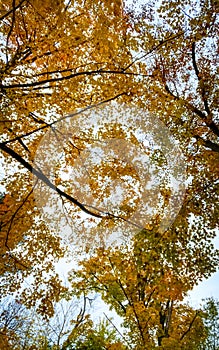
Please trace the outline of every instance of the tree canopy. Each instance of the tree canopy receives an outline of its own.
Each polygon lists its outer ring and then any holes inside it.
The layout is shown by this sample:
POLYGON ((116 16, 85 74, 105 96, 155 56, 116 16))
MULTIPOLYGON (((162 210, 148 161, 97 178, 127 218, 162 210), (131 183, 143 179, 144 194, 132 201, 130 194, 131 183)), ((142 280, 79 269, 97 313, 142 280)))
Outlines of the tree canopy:
MULTIPOLYGON (((134 349, 156 348, 173 349, 198 349, 207 334, 202 313, 183 303, 184 298, 194 286, 217 270, 219 254, 213 243, 218 228, 219 206, 219 181, 218 64, 218 6, 215 0, 190 0, 184 3, 148 0, 142 5, 139 1, 138 8, 123 1, 2 0, 0 7, 0 140, 2 175, 2 193, 0 201, 0 276, 2 297, 12 294, 24 307, 33 308, 47 320, 53 316, 56 303, 72 294, 88 296, 91 290, 100 293, 103 299, 124 321, 126 343, 118 345, 122 349, 131 344, 134 349), (81 263, 69 274, 68 284, 64 285, 56 270, 56 263, 66 256, 74 267, 76 254, 81 263), (129 240, 111 246, 103 244, 108 232, 123 235, 129 240), (138 213, 134 222, 135 230, 130 236, 133 214, 138 213), (182 153, 183 167, 174 169, 182 153), (165 215, 173 219, 161 229, 165 215), (180 200, 174 196, 174 190, 179 184, 180 200), (122 121, 120 111, 132 118, 131 122, 124 116, 122 121), (145 136, 141 131, 142 123, 147 125, 145 136), (99 247, 95 240, 94 232, 100 238, 99 247), (172 173, 168 173, 167 165, 172 165, 172 173), (70 237, 67 245, 64 238, 70 237), (147 172, 147 161, 151 167, 147 172), (120 193, 121 185, 124 195, 120 193)), ((105 342, 105 335, 94 332, 85 339, 77 338, 81 349, 100 338, 105 342)))

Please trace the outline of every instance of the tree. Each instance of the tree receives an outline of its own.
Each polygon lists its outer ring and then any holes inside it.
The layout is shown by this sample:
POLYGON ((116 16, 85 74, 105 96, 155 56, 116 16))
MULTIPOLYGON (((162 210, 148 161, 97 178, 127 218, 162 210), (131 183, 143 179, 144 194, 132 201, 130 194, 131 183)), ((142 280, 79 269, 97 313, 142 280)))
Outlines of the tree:
MULTIPOLYGON (((13 202, 13 210, 7 213, 7 219, 4 225, 3 255, 6 260, 7 271, 14 269, 9 265, 19 265, 19 277, 15 277, 13 282, 8 286, 7 281, 3 279, 3 287, 6 291, 17 288, 18 282, 29 274, 35 273, 36 279, 34 296, 29 302, 31 306, 34 299, 41 297, 42 301, 41 311, 52 310, 52 305, 50 301, 46 302, 51 296, 42 287, 39 293, 43 273, 52 269, 51 254, 54 260, 63 256, 63 251, 58 238, 49 233, 36 208, 32 184, 32 172, 48 184, 48 178, 33 168, 33 160, 37 147, 44 132, 49 128, 56 133, 55 124, 67 111, 91 106, 121 96, 125 93, 126 77, 119 68, 127 49, 123 44, 126 36, 126 20, 122 13, 120 2, 103 4, 98 1, 95 5, 91 2, 83 6, 81 2, 64 4, 61 0, 54 8, 54 2, 30 1, 13 1, 11 5, 6 1, 1 4, 1 30, 3 43, 1 47, 1 117, 0 128, 2 136, 1 149, 4 153, 5 166, 10 166, 12 160, 19 162, 19 169, 14 172, 12 181, 6 178, 4 183, 7 194, 13 202), (21 242, 16 254, 12 252, 15 246, 9 242, 21 242), (109 82, 107 78, 111 73, 114 83, 109 87, 109 82), (47 114, 48 106, 52 106, 53 116, 47 114), (115 27, 115 31, 108 30, 111 24, 115 27), (96 88, 97 84, 102 86, 100 92, 96 88), (20 269, 21 263, 25 269, 22 273, 20 269), (49 242, 47 247, 44 242, 49 242)), ((58 280, 53 271, 51 281, 46 283, 51 286, 53 298, 57 299, 63 288, 58 280)), ((95 214, 76 200, 67 194, 68 200, 90 214, 95 214)), ((23 293, 26 303, 31 289, 23 293)), ((61 191, 61 195, 64 199, 67 195, 61 191)), ((130 60, 128 53, 125 58, 130 60)))
POLYGON ((219 349, 219 329, 218 331, 219 323, 219 305, 218 300, 217 300, 213 298, 209 298, 203 301, 205 301, 205 302, 202 308, 204 313, 204 321, 207 331, 207 339, 201 344, 200 349, 212 350, 216 350, 219 349))
MULTIPOLYGON (((48 229, 36 204, 36 199, 33 193, 36 186, 42 183, 60 198, 63 208, 69 210, 72 221, 80 226, 80 215, 86 213, 93 224, 99 218, 101 232, 117 227, 122 222, 129 222, 129 214, 133 210, 129 202, 134 196, 135 181, 139 180, 132 166, 124 168, 119 161, 113 161, 111 168, 98 166, 91 172, 89 187, 97 198, 109 193, 106 182, 102 187, 98 179, 107 177, 111 184, 119 176, 132 177, 132 183, 127 186, 129 192, 118 215, 110 211, 103 211, 92 203, 85 204, 86 188, 82 187, 82 196, 74 196, 71 184, 63 175, 51 180, 48 167, 44 169, 33 161, 48 129, 53 139, 65 141, 67 121, 83 114, 95 107, 105 106, 107 102, 114 101, 116 105, 142 108, 158 118, 166 125, 183 149, 187 169, 188 183, 182 207, 173 225, 165 232, 158 232, 162 212, 158 212, 133 239, 130 259, 127 247, 112 253, 112 259, 116 257, 115 269, 120 271, 119 265, 124 258, 128 265, 124 273, 131 278, 130 291, 132 298, 136 297, 132 290, 143 284, 143 291, 148 299, 155 287, 156 295, 155 320, 148 329, 147 340, 143 339, 138 325, 135 333, 137 320, 132 303, 128 315, 129 329, 133 327, 136 344, 149 340, 150 346, 156 346, 149 330, 156 328, 158 345, 173 338, 177 342, 176 330, 167 329, 167 316, 171 311, 172 302, 179 302, 190 288, 217 269, 218 255, 211 242, 215 235, 218 217, 218 152, 217 86, 218 82, 217 68, 218 18, 216 2, 207 0, 201 1, 190 0, 187 7, 177 2, 172 4, 165 0, 156 5, 154 1, 148 1, 137 14, 120 1, 68 1, 47 1, 13 0, 11 4, 4 0, 0 6, 1 34, 0 82, 1 98, 0 130, 2 137, 0 145, 4 159, 4 166, 11 177, 3 180, 11 210, 3 214, 1 228, 3 265, 1 266, 3 295, 17 290, 26 276, 34 276, 33 286, 22 291, 21 300, 29 307, 36 305, 43 315, 52 316, 55 302, 62 298, 66 291, 55 271, 54 264, 65 252, 57 233, 57 221, 61 222, 59 215, 52 215, 53 226, 48 229), (147 267, 142 276, 138 270, 145 262, 147 267), (129 265, 133 266, 134 276, 129 269, 129 265), (32 174, 37 178, 33 186, 32 174), (146 272, 147 283, 143 280, 146 272)), ((76 160, 92 140, 91 128, 78 135, 75 131, 64 147, 64 160, 67 168, 75 169, 76 160)), ((119 123, 104 127, 100 140, 120 138, 126 138, 140 149, 140 143, 129 128, 124 131, 119 123)), ((85 263, 85 270, 80 273, 90 277, 89 269, 101 279, 116 279, 111 271, 107 277, 98 262, 109 268, 108 256, 99 250, 99 256, 89 260, 90 266, 85 263)), ((164 205, 169 203, 168 187, 160 192, 164 205)), ((60 175, 64 163, 56 155, 56 173, 60 175)), ((189 310, 185 323, 188 327, 193 320, 194 312, 189 310)), ((111 290, 106 300, 111 303, 114 295, 111 290)), ((127 299, 116 281, 116 289, 127 299)), ((154 127, 159 131, 159 124, 154 117, 154 127)), ((98 288, 88 280, 88 287, 98 288)), ((180 335, 185 339, 186 326, 180 335)), ((157 163, 162 163, 162 157, 158 155, 157 163)), ((48 197, 42 193, 42 202, 48 197)), ((138 202, 133 200, 133 207, 138 202)), ((79 284, 77 288, 85 288, 79 284)))
POLYGON ((183 216, 193 215, 198 218, 200 224, 202 220, 202 228, 212 228, 217 226, 218 209, 217 204, 218 166, 218 139, 219 134, 217 120, 218 107, 216 101, 217 97, 216 88, 218 81, 217 68, 218 58, 216 50, 218 41, 218 19, 216 3, 207 1, 190 1, 188 9, 176 3, 173 8, 168 1, 162 1, 158 8, 153 11, 151 6, 156 4, 152 1, 146 4, 141 16, 136 18, 136 30, 139 34, 136 39, 141 49, 142 55, 139 60, 139 65, 145 67, 151 74, 153 78, 144 78, 143 82, 139 89, 139 94, 143 95, 147 100, 149 110, 156 112, 181 143, 186 157, 188 174, 194 179, 188 188, 185 201, 186 211, 183 216), (146 84, 150 87, 148 94, 144 87, 146 84), (210 209, 209 206, 210 202, 215 204, 210 209), (208 212, 208 217, 204 216, 208 212))
POLYGON ((29 310, 22 305, 12 300, 3 302, 0 306, 0 344, 2 349, 31 350, 37 349, 38 350, 71 350, 94 349, 98 350, 105 349, 117 349, 126 350, 118 338, 116 332, 110 328, 109 322, 100 321, 98 325, 94 327, 93 323, 86 311, 86 303, 87 299, 83 297, 82 308, 78 311, 80 300, 72 300, 68 301, 64 300, 60 303, 56 304, 54 316, 49 320, 45 320, 38 314, 33 309, 29 310))
POLYGON ((33 317, 23 305, 9 300, 4 300, 0 306, 0 344, 2 349, 14 349, 18 350, 23 349, 27 349, 30 342, 30 338, 33 338, 34 334, 33 329, 33 317))
POLYGON ((68 342, 64 343, 63 350, 67 349, 72 350, 98 350, 102 350, 106 349, 111 350, 127 350, 126 346, 122 344, 121 340, 118 337, 115 330, 110 329, 110 324, 107 322, 101 321, 97 326, 92 328, 88 328, 79 336, 72 342, 68 343, 68 342))
MULTIPOLYGON (((132 246, 105 250, 101 249, 97 250, 95 255, 81 262, 81 269, 77 271, 72 270, 72 283, 76 294, 87 293, 95 291, 101 294, 102 298, 123 320, 123 326, 127 328, 126 332, 134 349, 154 349, 158 347, 166 349, 198 349, 199 344, 206 336, 201 310, 194 310, 189 306, 182 303, 185 295, 192 287, 192 276, 196 274, 197 278, 203 275, 203 266, 198 264, 194 267, 188 260, 189 247, 180 247, 172 249, 165 244, 171 231, 167 231, 165 237, 156 236, 153 232, 146 231, 134 237, 132 246), (174 255, 178 254, 178 260, 174 255)), ((206 274, 210 267, 205 264, 206 274)))

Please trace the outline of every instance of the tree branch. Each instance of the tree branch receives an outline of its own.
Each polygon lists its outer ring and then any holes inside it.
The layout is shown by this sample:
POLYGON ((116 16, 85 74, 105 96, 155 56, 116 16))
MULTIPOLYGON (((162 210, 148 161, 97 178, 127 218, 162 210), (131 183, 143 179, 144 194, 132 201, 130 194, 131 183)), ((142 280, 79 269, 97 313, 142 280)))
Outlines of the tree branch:
MULTIPOLYGON (((123 335, 115 325, 112 321, 106 314, 105 312, 103 313, 106 318, 117 332, 123 340, 128 346, 129 347, 130 345, 127 341, 125 337, 123 335)), ((132 348, 133 347, 128 348, 131 350, 132 348)))
POLYGON ((71 196, 61 190, 52 183, 48 178, 48 177, 41 172, 36 169, 29 163, 25 160, 17 153, 13 150, 7 146, 3 144, 0 144, 0 148, 21 164, 29 171, 42 181, 50 188, 57 192, 58 194, 67 199, 72 203, 79 207, 81 210, 88 214, 98 218, 106 218, 106 217, 91 211, 86 208, 86 206, 81 203, 71 196))
POLYGON ((5 246, 10 252, 10 247, 8 245, 8 241, 11 228, 14 220, 18 212, 22 207, 28 199, 33 192, 33 187, 31 190, 20 205, 18 207, 13 214, 10 220, 10 222, 7 232, 5 242, 5 246))
MULTIPOLYGON (((195 42, 193 42, 192 45, 192 60, 194 69, 199 82, 201 82, 203 80, 200 75, 200 73, 197 66, 195 54, 195 42)), ((208 104, 207 97, 206 99, 206 94, 204 86, 202 86, 201 89, 201 95, 204 103, 205 109, 205 110, 209 116, 210 114, 210 110, 208 104)))
MULTIPOLYGON (((136 311, 134 303, 129 297, 120 279, 121 278, 116 278, 116 282, 122 291, 125 297, 128 302, 129 306, 133 309, 133 312, 135 316, 138 327, 143 343, 145 342, 144 334, 141 323, 140 322, 139 318, 136 311)), ((112 268, 113 270, 114 268, 113 264, 110 257, 111 256, 108 256, 108 259, 112 268)))
POLYGON ((180 338, 180 341, 182 341, 184 337, 188 334, 191 329, 193 324, 199 313, 197 310, 191 322, 190 323, 190 324, 188 328, 182 335, 180 338))
MULTIPOLYGON (((76 112, 70 113, 66 115, 61 117, 53 122, 49 123, 43 122, 46 124, 25 134, 20 135, 12 139, 0 143, 0 147, 2 145, 6 145, 15 141, 19 141, 18 140, 29 136, 37 132, 45 129, 49 127, 51 127, 59 122, 76 116, 86 111, 100 106, 104 104, 112 101, 118 98, 127 94, 126 92, 122 92, 122 93, 116 95, 110 98, 92 105, 90 105, 76 112)), ((31 117, 33 117, 33 113, 31 111, 31 117)), ((38 123, 40 122, 38 121, 37 121, 38 123)))
POLYGON ((177 96, 173 93, 172 93, 167 84, 165 84, 165 89, 175 100, 182 101, 187 109, 188 109, 193 112, 201 118, 204 122, 211 130, 215 135, 219 137, 219 128, 212 119, 210 119, 199 109, 192 104, 185 100, 177 96))
MULTIPOLYGON (((88 76, 94 75, 109 74, 127 75, 136 76, 147 77, 151 76, 147 74, 143 74, 128 72, 126 72, 122 70, 119 71, 115 70, 104 70, 100 69, 98 70, 88 71, 73 73, 67 76, 47 79, 30 83, 19 84, 5 85, 1 84, 1 88, 5 89, 24 88, 32 88, 38 86, 44 85, 49 83, 62 81, 64 80, 68 80, 76 77, 85 75, 88 76)), ((59 72, 58 70, 57 73, 59 72)))
POLYGON ((12 18, 12 21, 9 32, 8 33, 6 41, 6 62, 8 65, 8 46, 10 37, 13 30, 14 25, 15 21, 15 0, 13 0, 12 18))
POLYGON ((15 6, 12 6, 14 7, 10 10, 4 15, 0 17, 0 21, 1 21, 10 15, 11 13, 16 11, 26 0, 21 0, 19 4, 15 6))
MULTIPOLYGON (((98 281, 99 285, 102 285, 103 286, 105 291, 109 292, 109 290, 108 286, 103 283, 94 272, 91 272, 91 275, 98 281)), ((113 293, 112 295, 113 298, 116 302, 121 308, 124 313, 125 315, 126 313, 126 308, 122 303, 120 300, 119 301, 113 293)), ((96 290, 98 290, 102 291, 103 289, 103 288, 95 286, 90 286, 96 290)))
POLYGON ((198 140, 200 140, 201 144, 205 147, 210 149, 215 152, 219 153, 219 145, 209 140, 206 140, 201 137, 202 136, 197 135, 193 136, 198 140))
POLYGON ((0 144, 0 149, 1 149, 21 164, 29 171, 48 186, 48 187, 57 192, 60 196, 65 198, 80 208, 85 213, 98 218, 109 219, 117 219, 125 221, 133 225, 141 228, 141 227, 131 221, 119 216, 110 213, 89 205, 83 204, 70 195, 61 190, 50 181, 48 177, 39 170, 38 170, 25 160, 20 155, 10 148, 3 143, 0 144), (87 208, 91 208, 95 210, 96 211, 92 211, 87 208))
POLYGON ((124 68, 123 69, 124 72, 128 69, 135 63, 140 60, 143 59, 153 52, 155 51, 164 45, 168 42, 172 40, 176 39, 184 34, 185 32, 183 31, 174 36, 170 35, 171 36, 166 39, 161 41, 160 40, 159 44, 158 44, 154 46, 148 51, 140 57, 133 60, 129 65, 124 68))

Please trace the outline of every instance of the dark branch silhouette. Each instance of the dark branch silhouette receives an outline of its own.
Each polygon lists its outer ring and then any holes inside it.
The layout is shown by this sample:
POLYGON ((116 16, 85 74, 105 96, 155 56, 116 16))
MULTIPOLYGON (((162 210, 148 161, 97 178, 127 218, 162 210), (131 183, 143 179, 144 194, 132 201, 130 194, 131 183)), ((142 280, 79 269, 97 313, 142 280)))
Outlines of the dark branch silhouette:
POLYGON ((39 179, 44 182, 47 186, 55 191, 60 195, 79 207, 81 210, 88 214, 98 218, 102 218, 103 216, 97 213, 91 211, 86 208, 86 206, 81 203, 71 196, 61 190, 50 181, 46 175, 45 175, 40 171, 35 168, 29 163, 25 160, 17 153, 13 150, 7 146, 1 143, 0 147, 1 149, 15 159, 34 175, 39 179))
MULTIPOLYGON (((123 70, 108 70, 98 69, 100 70, 86 71, 74 73, 73 73, 67 76, 65 76, 54 78, 46 79, 41 81, 37 81, 30 83, 26 83, 22 84, 22 83, 7 85, 0 85, 1 89, 12 89, 17 88, 15 89, 28 88, 32 88, 38 86, 42 86, 53 82, 57 82, 65 80, 65 81, 79 76, 85 76, 83 75, 89 76, 93 75, 110 74, 124 75, 135 76, 148 77, 152 76, 148 74, 143 74, 130 72, 126 72, 123 70)), ((58 73, 59 71, 55 72, 58 73)))
MULTIPOLYGON (((197 66, 195 52, 195 42, 193 42, 192 45, 192 60, 194 69, 199 82, 201 82, 203 80, 200 74, 199 70, 197 66)), ((210 115, 210 111, 208 103, 206 96, 206 92, 203 84, 202 83, 201 92, 201 93, 205 108, 205 112, 206 111, 208 115, 210 115)))

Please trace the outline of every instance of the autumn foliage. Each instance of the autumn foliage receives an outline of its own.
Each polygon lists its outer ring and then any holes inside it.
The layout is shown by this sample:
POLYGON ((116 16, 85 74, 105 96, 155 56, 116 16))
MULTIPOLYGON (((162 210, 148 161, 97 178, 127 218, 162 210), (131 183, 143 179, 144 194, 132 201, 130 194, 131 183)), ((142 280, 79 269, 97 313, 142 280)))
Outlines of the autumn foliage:
MULTIPOLYGON (((122 1, 7 0, 2 0, 0 7, 0 144, 1 154, 0 163, 3 169, 0 208, 0 277, 2 298, 11 295, 25 307, 32 308, 46 320, 53 316, 56 303, 73 295, 88 297, 91 292, 100 293, 102 299, 123 319, 124 339, 112 337, 105 349, 199 349, 207 335, 202 313, 185 304, 183 299, 194 286, 217 270, 219 254, 212 244, 218 230, 219 204, 218 179, 219 169, 218 78, 218 42, 219 34, 217 1, 190 0, 185 3, 148 0, 137 9, 122 1), (91 236, 85 252, 73 246, 72 250, 61 238, 59 227, 63 225, 59 211, 50 214, 51 226, 45 221, 36 199, 35 189, 43 184, 50 192, 56 194, 67 217, 83 232, 82 237, 87 237, 86 227, 80 220, 86 214, 92 225, 101 220, 98 228, 104 233, 128 221, 131 210, 128 201, 135 196, 133 182, 141 180, 131 166, 122 167, 119 161, 94 167, 89 173, 90 191, 103 201, 114 179, 124 176, 129 194, 125 199, 121 210, 123 217, 112 212, 105 212, 91 203, 86 203, 88 192, 82 177, 77 197, 73 191, 73 186, 66 174, 75 169, 76 159, 80 158, 88 145, 92 144, 92 131, 95 127, 81 131, 78 135, 75 129, 63 148, 63 158, 58 160, 55 167, 57 176, 52 179, 48 168, 43 169, 35 159, 45 134, 50 132, 51 138, 64 142, 67 120, 113 102, 117 106, 134 107, 151 115, 156 129, 156 117, 165 125, 183 152, 187 177, 183 202, 175 221, 163 232, 159 231, 161 212, 157 214, 131 237, 128 244, 105 248, 92 246, 93 237, 91 236), (68 282, 65 286, 56 270, 56 263, 67 256, 72 266, 68 282), (81 262, 73 269, 76 258, 81 262), (127 183, 131 176, 132 184, 127 183)), ((104 116, 105 127, 98 136, 98 143, 110 139, 126 138, 140 150, 141 145, 129 128, 124 131, 119 123, 108 126, 108 119, 104 116)), ((90 327, 85 340, 75 326, 74 339, 79 345, 95 343, 100 334, 90 327)), ((6 331, 0 341, 8 348, 11 343, 6 331)), ((161 192, 166 195, 166 204, 169 199, 168 188, 161 192)), ((47 195, 43 189, 40 199, 46 201, 47 195)), ((106 337, 102 335, 101 341, 106 344, 106 337)), ((45 155, 48 164, 52 157, 45 155)), ((70 350, 70 341, 65 348, 70 350)))

